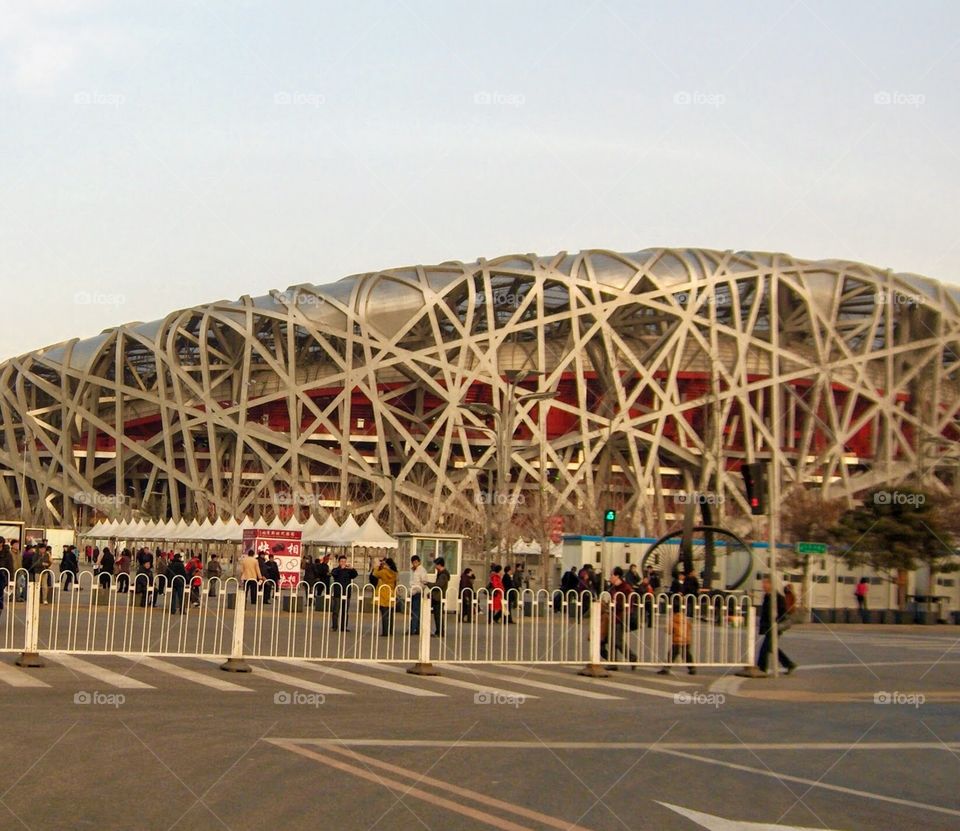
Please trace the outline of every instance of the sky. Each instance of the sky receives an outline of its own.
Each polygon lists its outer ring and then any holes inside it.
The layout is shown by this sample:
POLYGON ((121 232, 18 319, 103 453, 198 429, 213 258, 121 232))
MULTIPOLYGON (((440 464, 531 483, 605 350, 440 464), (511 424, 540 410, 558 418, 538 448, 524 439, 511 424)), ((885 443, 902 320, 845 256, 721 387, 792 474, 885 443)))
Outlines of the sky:
POLYGON ((520 253, 679 246, 782 251, 805 259, 844 258, 960 283, 957 194, 960 183, 960 4, 954 0, 698 2, 386 0, 382 2, 0 0, 0 309, 0 359, 133 320, 154 320, 179 308, 390 267, 520 253))

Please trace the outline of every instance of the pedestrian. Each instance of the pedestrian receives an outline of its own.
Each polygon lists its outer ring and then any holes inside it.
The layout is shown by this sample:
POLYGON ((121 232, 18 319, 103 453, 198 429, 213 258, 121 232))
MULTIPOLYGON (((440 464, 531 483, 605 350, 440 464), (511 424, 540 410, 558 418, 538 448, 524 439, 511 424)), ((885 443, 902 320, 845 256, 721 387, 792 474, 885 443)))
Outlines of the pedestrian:
POLYGON ((259 563, 255 555, 255 551, 251 548, 241 563, 240 584, 244 586, 249 603, 256 604, 259 584, 263 581, 263 575, 260 569, 259 563))
POLYGON ((685 574, 682 570, 675 573, 669 592, 671 595, 682 596, 686 594, 687 588, 685 584, 686 578, 685 574))
POLYGON ((168 560, 164 555, 162 551, 158 547, 154 562, 155 578, 154 585, 153 606, 156 607, 164 594, 169 581, 167 574, 168 566, 168 560))
POLYGON ((349 616, 349 601, 353 582, 358 576, 357 570, 349 566, 347 555, 339 555, 338 560, 338 566, 331 571, 332 605, 332 621, 331 630, 352 631, 348 628, 349 616))
POLYGON ((567 603, 571 614, 575 613, 576 599, 575 595, 579 582, 576 566, 572 566, 568 571, 563 573, 560 583, 560 591, 554 594, 554 608, 555 612, 559 612, 563 609, 563 604, 567 603))
MULTIPOLYGON (((693 663, 690 647, 691 625, 684 608, 682 595, 676 593, 672 599, 672 611, 670 616, 671 636, 671 663, 677 663, 678 657, 688 664, 688 671, 690 675, 696 674, 696 669, 693 663)), ((666 665, 657 674, 662 675, 670 675, 670 669, 666 665)))
POLYGON ((27 576, 24 570, 23 555, 21 551, 21 544, 19 539, 11 539, 10 546, 13 565, 13 577, 15 589, 15 600, 22 603, 26 598, 27 576))
POLYGON ((653 609, 655 601, 654 591, 648 574, 644 574, 636 590, 640 597, 640 603, 643 607, 645 620, 645 626, 648 628, 652 627, 652 623, 653 609))
POLYGON ((40 583, 40 601, 42 605, 49 605, 52 593, 52 578, 51 573, 53 565, 52 556, 52 547, 44 544, 35 556, 34 567, 37 578, 40 583))
POLYGON ((472 569, 467 566, 462 573, 459 582, 460 618, 462 622, 468 623, 472 621, 472 617, 474 594, 474 585, 476 576, 472 569))
POLYGON ((302 576, 301 580, 307 588, 306 597, 312 597, 314 592, 314 587, 317 581, 316 569, 312 555, 307 554, 303 557, 302 564, 302 576))
POLYGON ((14 576, 15 572, 10 545, 5 542, 0 543, 0 611, 2 611, 7 588, 14 576))
MULTIPOLYGON (((603 629, 603 612, 601 619, 601 629, 602 635, 612 631, 613 639, 611 655, 614 660, 619 652, 632 664, 631 669, 636 670, 637 655, 629 648, 627 641, 627 630, 630 625, 631 615, 635 613, 631 601, 634 590, 624 578, 623 569, 618 566, 613 569, 610 580, 611 588, 609 601, 605 601, 604 605, 610 607, 608 613, 608 629, 603 629), (610 627, 612 617, 612 630, 610 627)), ((601 658, 607 660, 607 642, 601 637, 601 658)), ((614 664, 611 669, 618 669, 614 664)))
POLYGON ((280 587, 281 577, 279 566, 272 552, 267 555, 266 560, 261 564, 262 575, 264 579, 263 589, 264 593, 264 605, 271 605, 273 597, 280 587))
POLYGON ((628 570, 624 576, 624 580, 633 588, 636 589, 642 581, 642 577, 639 571, 636 563, 630 565, 628 570))
POLYGON ((115 565, 115 559, 109 547, 105 546, 100 556, 99 561, 98 580, 101 589, 109 589, 112 583, 115 565))
POLYGON ((784 589, 784 597, 786 609, 788 617, 792 616, 797 606, 797 599, 791 585, 788 583, 784 589))
POLYGON ((184 603, 184 592, 187 580, 187 576, 181 553, 177 552, 166 566, 166 577, 171 589, 171 599, 170 614, 186 614, 186 609, 184 603))
POLYGON ((491 598, 490 609, 490 621, 500 623, 503 619, 503 607, 504 589, 501 571, 502 567, 498 564, 491 565, 491 571, 487 588, 491 598))
POLYGON ((514 611, 517 605, 518 590, 515 584, 511 565, 506 565, 503 570, 502 579, 503 589, 507 604, 507 624, 515 624, 514 615, 514 611))
POLYGON ((867 596, 869 589, 869 581, 867 577, 861 577, 858 582, 855 591, 855 596, 859 611, 861 622, 865 624, 869 622, 869 617, 867 605, 867 596))
POLYGON ((190 584, 190 599, 192 607, 199 607, 202 582, 203 567, 201 558, 199 554, 194 553, 185 566, 185 572, 190 584))
POLYGON ((219 587, 222 577, 222 565, 217 553, 211 553, 208 560, 205 571, 209 587, 208 596, 213 598, 218 597, 219 587))
POLYGON ((447 591, 450 580, 450 574, 445 565, 445 560, 442 556, 434 560, 435 569, 433 583, 430 589, 431 609, 434 626, 433 637, 441 637, 445 634, 444 613, 447 591))
POLYGON ((64 591, 69 591, 72 589, 79 589, 79 564, 75 546, 71 545, 67 545, 62 556, 60 564, 60 578, 64 591))
MULTIPOLYGON (((772 624, 770 615, 771 595, 771 583, 769 578, 765 577, 762 581, 763 595, 759 617, 759 635, 762 640, 758 652, 757 665, 762 672, 766 673, 772 647, 772 640, 771 633, 774 625, 781 626, 787 619, 785 598, 778 593, 776 599, 776 622, 772 624)), ((796 664, 778 647, 777 661, 784 666, 788 675, 796 669, 796 664)))
POLYGON ((646 574, 654 594, 661 588, 661 581, 659 576, 653 568, 652 566, 648 566, 646 570, 646 574))
POLYGON ((398 569, 394 560, 390 556, 379 560, 377 565, 372 572, 377 581, 375 592, 375 600, 379 609, 380 623, 380 637, 386 637, 392 635, 394 630, 394 625, 397 581, 398 581, 398 569))
POLYGON ((129 589, 130 575, 131 557, 129 549, 124 548, 116 562, 117 584, 117 591, 124 594, 128 593, 129 589))
POLYGON ((422 565, 420 556, 415 554, 411 556, 411 567, 410 586, 411 608, 410 635, 418 635, 420 631, 421 606, 423 598, 423 592, 428 588, 428 579, 426 570, 422 565))
MULTIPOLYGON (((148 594, 153 586, 154 578, 154 558, 152 553, 144 548, 141 553, 142 556, 138 556, 138 565, 135 580, 135 593, 138 599, 138 604, 143 609, 146 605, 148 594)), ((153 605, 156 606, 156 599, 154 596, 153 605)))

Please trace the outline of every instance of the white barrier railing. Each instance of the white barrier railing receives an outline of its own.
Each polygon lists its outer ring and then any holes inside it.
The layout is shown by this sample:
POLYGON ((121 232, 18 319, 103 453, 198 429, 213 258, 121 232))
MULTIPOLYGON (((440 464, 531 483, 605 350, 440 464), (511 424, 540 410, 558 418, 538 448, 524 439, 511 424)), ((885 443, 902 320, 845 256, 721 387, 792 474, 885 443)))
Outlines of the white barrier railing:
POLYGON ((235 578, 203 580, 134 577, 81 574, 78 581, 45 572, 27 581, 27 603, 14 602, 16 581, 9 581, 3 592, 4 608, 0 622, 0 651, 201 656, 221 656, 239 661, 245 658, 291 658, 343 661, 387 661, 413 663, 521 663, 562 664, 736 666, 752 664, 757 643, 753 610, 745 596, 687 596, 568 593, 527 590, 466 592, 452 605, 436 590, 420 604, 419 628, 411 618, 412 599, 406 586, 387 594, 370 585, 328 589, 322 586, 277 587, 270 581, 244 586, 235 578))

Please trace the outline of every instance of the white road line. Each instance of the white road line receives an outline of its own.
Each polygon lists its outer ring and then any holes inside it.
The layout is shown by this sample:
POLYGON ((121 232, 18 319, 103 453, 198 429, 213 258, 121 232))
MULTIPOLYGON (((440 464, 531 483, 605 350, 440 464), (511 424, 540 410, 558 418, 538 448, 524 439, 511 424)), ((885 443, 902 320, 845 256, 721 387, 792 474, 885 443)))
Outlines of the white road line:
POLYGON ((124 656, 135 663, 178 678, 225 692, 254 692, 251 688, 242 686, 212 675, 205 674, 173 663, 146 656, 141 657, 129 656, 124 656))
POLYGON ((446 697, 445 694, 434 691, 406 685, 372 677, 356 672, 351 672, 343 669, 304 660, 289 660, 282 663, 298 666, 325 674, 400 693, 420 697, 446 697))
MULTIPOLYGON (((480 683, 473 683, 458 679, 439 676, 423 676, 424 680, 445 685, 473 691, 527 700, 537 699, 539 697, 527 693, 508 690, 501 687, 480 683)), ((375 668, 386 672, 406 674, 406 670, 400 667, 387 664, 372 662, 361 662, 365 666, 375 668)))
POLYGON ((762 750, 835 751, 855 752, 880 751, 933 750, 952 754, 960 750, 960 742, 921 741, 909 742, 865 741, 851 746, 850 742, 741 742, 737 741, 719 742, 597 742, 506 740, 435 740, 401 739, 304 738, 298 736, 287 739, 277 737, 276 741, 288 741, 306 745, 334 745, 351 746, 486 749, 494 748, 539 750, 544 748, 570 750, 648 750, 652 749, 673 750, 725 751, 762 750))
MULTIPOLYGON (((737 771, 751 773, 783 782, 789 781, 809 786, 868 799, 891 803, 917 809, 960 817, 960 810, 864 791, 773 771, 725 761, 660 747, 655 747, 651 750, 676 757, 728 768, 737 771)), ((919 822, 917 827, 924 824, 919 822)))
POLYGON ((635 684, 614 681, 607 679, 582 679, 578 676, 572 677, 568 674, 537 668, 513 665, 502 665, 512 670, 544 676, 553 677, 578 682, 588 683, 591 687, 598 686, 608 689, 613 689, 671 699, 675 697, 676 693, 645 687, 635 684))
POLYGON ((50 685, 19 668, 4 663, 0 663, 0 682, 3 682, 12 687, 27 688, 35 688, 50 687, 50 685))
POLYGON ((73 672, 89 676, 107 685, 121 689, 155 689, 155 687, 120 673, 96 665, 72 655, 57 653, 44 653, 45 658, 60 664, 73 672))
MULTIPOLYGON (((351 692, 323 685, 283 673, 278 672, 259 666, 254 666, 253 675, 285 685, 307 690, 325 695, 353 695, 351 692)), ((222 663, 222 658, 202 658, 201 660, 216 664, 222 663)))
MULTIPOLYGON (((615 696, 543 682, 525 678, 511 678, 508 683, 519 684, 558 693, 596 700, 622 700, 620 696, 615 696)), ((443 669, 479 677, 487 677, 498 680, 502 680, 500 676, 495 673, 475 669, 469 666, 444 664, 443 669)))

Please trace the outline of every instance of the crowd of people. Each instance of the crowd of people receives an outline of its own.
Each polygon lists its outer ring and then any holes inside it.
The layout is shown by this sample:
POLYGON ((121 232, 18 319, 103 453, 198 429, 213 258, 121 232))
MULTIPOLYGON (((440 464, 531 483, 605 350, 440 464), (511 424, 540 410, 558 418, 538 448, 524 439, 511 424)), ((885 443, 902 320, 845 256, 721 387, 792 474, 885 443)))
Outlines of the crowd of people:
MULTIPOLYGON (((117 594, 135 593, 137 605, 157 607, 169 592, 169 613, 185 615, 187 606, 199 607, 205 578, 211 598, 218 594, 224 566, 218 554, 210 553, 205 564, 198 553, 139 549, 135 551, 86 546, 84 556, 100 589, 116 585, 117 594)), ((601 658, 605 661, 620 655, 635 668, 637 657, 630 647, 629 632, 639 628, 641 617, 650 628, 654 604, 643 599, 663 593, 660 577, 652 567, 641 572, 636 564, 614 568, 606 581, 590 563, 565 571, 553 600, 555 612, 562 612, 565 597, 570 614, 589 616, 591 604, 600 602, 601 658)), ((332 567, 329 554, 303 557, 301 582, 305 585, 307 598, 329 596, 331 630, 349 633, 350 602, 360 573, 341 554, 332 567)), ((50 604, 53 588, 53 558, 50 544, 28 542, 21 553, 20 541, 0 539, 0 610, 11 578, 17 580, 12 592, 15 601, 25 601, 28 585, 40 581, 40 604, 50 604)), ((418 555, 411 556, 408 595, 410 604, 410 635, 420 634, 422 604, 429 601, 432 636, 445 635, 444 603, 451 577, 443 557, 432 560, 433 572, 429 574, 418 555)), ((685 599, 700 597, 701 587, 695 570, 689 569, 676 572, 670 586, 671 664, 686 663, 691 674, 696 672, 691 651, 691 632, 697 607, 685 599)), ((490 623, 516 625, 521 591, 526 584, 523 564, 493 564, 488 575, 486 613, 490 623)), ((240 560, 235 571, 248 603, 272 605, 277 588, 285 584, 273 553, 250 550, 240 560)), ((382 638, 394 635, 398 607, 403 603, 398 590, 400 572, 392 557, 379 558, 369 573, 382 638)), ((765 672, 770 659, 772 622, 769 579, 763 581, 764 598, 759 611, 758 667, 765 672)), ((465 568, 458 579, 458 611, 461 622, 471 623, 476 612, 477 576, 471 568, 465 568)), ((59 564, 59 584, 65 590, 81 590, 77 547, 64 545, 59 564)), ((796 601, 789 586, 784 595, 777 594, 776 626, 780 632, 787 629, 796 601)), ((780 648, 776 657, 789 674, 797 667, 780 648)), ((659 671, 668 675, 669 666, 659 671)))

